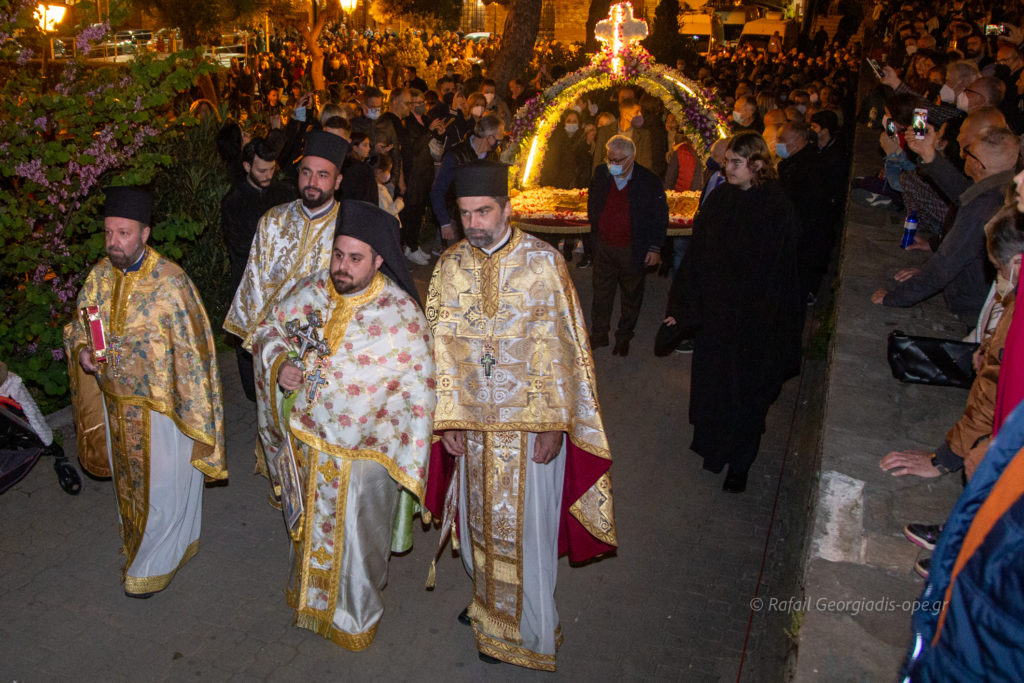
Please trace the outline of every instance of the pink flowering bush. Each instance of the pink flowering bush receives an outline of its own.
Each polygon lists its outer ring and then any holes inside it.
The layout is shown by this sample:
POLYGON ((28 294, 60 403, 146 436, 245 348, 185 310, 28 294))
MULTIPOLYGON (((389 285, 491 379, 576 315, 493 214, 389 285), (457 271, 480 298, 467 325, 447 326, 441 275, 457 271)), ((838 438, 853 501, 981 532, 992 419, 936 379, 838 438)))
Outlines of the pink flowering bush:
MULTIPOLYGON (((173 104, 178 95, 192 86, 199 75, 213 68, 186 51, 160 61, 149 58, 115 66, 87 66, 83 60, 69 60, 42 79, 37 63, 23 63, 25 52, 8 40, 0 51, 0 204, 0 324, 0 356, 37 394, 46 410, 66 401, 67 379, 61 341, 63 325, 75 315, 75 298, 90 268, 103 254, 101 188, 109 184, 142 184, 157 180, 175 163, 173 147, 196 122, 175 116, 173 104)), ((181 245, 196 238, 203 226, 180 216, 166 216, 163 226, 158 215, 151 243, 181 255, 181 245)), ((16 0, 0 11, 0 43, 31 21, 31 3, 16 0)), ((78 55, 86 54, 89 43, 104 39, 108 27, 86 29, 78 38, 78 55)), ((187 216, 188 197, 178 200, 187 216)))

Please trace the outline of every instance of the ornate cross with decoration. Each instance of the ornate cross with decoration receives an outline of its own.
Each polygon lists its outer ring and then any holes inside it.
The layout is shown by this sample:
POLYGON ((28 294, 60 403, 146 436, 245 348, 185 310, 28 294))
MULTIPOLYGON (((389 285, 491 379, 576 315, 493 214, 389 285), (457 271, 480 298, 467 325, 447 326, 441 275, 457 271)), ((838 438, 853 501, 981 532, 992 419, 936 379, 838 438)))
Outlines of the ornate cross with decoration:
POLYGON ((484 347, 485 353, 481 358, 479 362, 484 368, 486 377, 491 377, 493 367, 497 362, 492 352, 492 348, 489 344, 484 347))
POLYGON ((628 2, 621 2, 610 7, 608 18, 597 23, 595 27, 595 37, 604 44, 606 49, 613 55, 612 65, 615 72, 620 74, 622 66, 621 54, 630 44, 639 42, 648 36, 648 25, 644 20, 634 19, 632 5, 628 2))
POLYGON ((306 378, 309 384, 309 388, 307 394, 307 400, 310 404, 316 399, 320 391, 320 388, 327 383, 327 379, 322 373, 322 369, 320 365, 317 365, 315 372, 312 373, 306 378))
MULTIPOLYGON (((308 351, 312 350, 316 352, 318 358, 322 358, 331 352, 325 341, 320 338, 317 329, 323 327, 323 318, 321 312, 317 310, 307 314, 307 324, 301 325, 299 319, 293 319, 285 323, 285 333, 300 346, 295 362, 303 373, 306 373, 304 358, 308 351)), ((309 400, 313 400, 318 392, 320 387, 326 380, 320 373, 318 366, 316 378, 308 396, 309 400)), ((292 392, 284 391, 284 396, 290 396, 292 392)), ((313 380, 312 375, 308 379, 313 380)))

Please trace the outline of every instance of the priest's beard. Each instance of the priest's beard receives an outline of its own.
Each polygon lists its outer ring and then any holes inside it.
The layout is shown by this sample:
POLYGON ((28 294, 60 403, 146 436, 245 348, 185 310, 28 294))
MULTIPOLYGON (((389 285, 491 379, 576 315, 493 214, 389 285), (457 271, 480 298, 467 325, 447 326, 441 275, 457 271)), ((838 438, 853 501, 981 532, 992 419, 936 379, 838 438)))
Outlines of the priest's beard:
POLYGON ((125 270, 136 263, 141 257, 144 251, 145 245, 140 243, 137 249, 131 254, 112 246, 107 248, 107 255, 112 265, 120 270, 125 270))
POLYGON ((480 249, 489 249, 497 245, 506 234, 505 225, 500 224, 493 229, 471 228, 466 228, 465 233, 467 241, 473 246, 480 249))
POLYGON ((329 193, 312 186, 308 186, 302 190, 302 197, 303 205, 308 209, 312 211, 320 208, 327 204, 333 196, 333 193, 329 193))
POLYGON ((376 272, 372 267, 363 278, 357 280, 349 273, 340 268, 330 272, 332 282, 337 293, 343 295, 349 294, 363 290, 370 284, 376 272))

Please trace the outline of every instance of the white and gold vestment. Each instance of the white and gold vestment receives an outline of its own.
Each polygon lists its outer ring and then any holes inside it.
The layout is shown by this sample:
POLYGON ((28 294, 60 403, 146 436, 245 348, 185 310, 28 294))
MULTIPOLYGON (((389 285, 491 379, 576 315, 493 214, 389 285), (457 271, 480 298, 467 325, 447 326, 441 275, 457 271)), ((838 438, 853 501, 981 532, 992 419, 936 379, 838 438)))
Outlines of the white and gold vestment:
MULTIPOLYGON (((381 592, 386 582, 388 559, 401 486, 418 501, 423 500, 435 399, 430 331, 422 312, 414 299, 378 271, 365 291, 348 296, 337 294, 326 270, 300 281, 270 312, 255 334, 253 349, 260 408, 259 425, 261 439, 275 449, 290 437, 304 491, 305 514, 300 538, 296 543, 288 601, 296 610, 296 624, 315 631, 350 650, 362 650, 371 644, 384 609, 381 592), (321 332, 330 352, 320 358, 312 351, 304 359, 306 374, 290 408, 278 384, 279 369, 297 348, 285 329, 287 321, 301 319, 318 310, 326 324, 321 332)), ((271 467, 269 474, 274 482, 277 472, 271 467)))

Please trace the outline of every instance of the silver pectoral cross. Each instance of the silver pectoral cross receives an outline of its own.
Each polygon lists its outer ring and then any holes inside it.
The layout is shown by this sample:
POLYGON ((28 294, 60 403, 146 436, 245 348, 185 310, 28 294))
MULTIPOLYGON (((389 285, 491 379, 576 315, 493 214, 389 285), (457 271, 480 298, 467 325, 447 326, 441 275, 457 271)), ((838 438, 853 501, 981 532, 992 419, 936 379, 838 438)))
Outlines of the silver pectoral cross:
POLYGON ((491 377, 493 366, 497 364, 497 362, 492 353, 489 347, 485 347, 485 354, 481 357, 479 362, 484 368, 486 377, 491 377))

